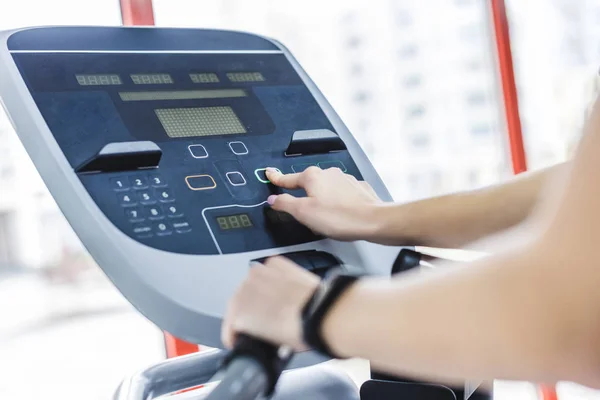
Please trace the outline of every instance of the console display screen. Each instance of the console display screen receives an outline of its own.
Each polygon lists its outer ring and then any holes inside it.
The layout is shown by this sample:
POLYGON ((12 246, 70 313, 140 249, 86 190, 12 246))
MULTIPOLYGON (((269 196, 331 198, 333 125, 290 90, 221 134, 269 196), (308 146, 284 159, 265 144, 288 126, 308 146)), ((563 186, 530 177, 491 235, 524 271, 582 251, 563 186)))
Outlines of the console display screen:
POLYGON ((76 79, 79 85, 84 86, 110 85, 121 85, 122 83, 120 76, 115 74, 104 74, 106 75, 98 74, 87 74, 85 75, 75 75, 76 79))
POLYGON ((131 74, 130 76, 134 84, 138 85, 141 84, 172 84, 173 82, 171 75, 167 74, 131 74))
POLYGON ((218 223, 221 230, 225 231, 237 229, 241 229, 250 228, 254 226, 250 218, 249 214, 235 214, 237 215, 221 216, 216 218, 217 223, 218 223))
POLYGON ((248 132, 239 118, 231 107, 227 106, 219 106, 217 107, 177 108, 165 109, 156 109, 155 113, 160 121, 168 136, 172 138, 193 137, 201 137, 223 135, 244 134, 248 132))

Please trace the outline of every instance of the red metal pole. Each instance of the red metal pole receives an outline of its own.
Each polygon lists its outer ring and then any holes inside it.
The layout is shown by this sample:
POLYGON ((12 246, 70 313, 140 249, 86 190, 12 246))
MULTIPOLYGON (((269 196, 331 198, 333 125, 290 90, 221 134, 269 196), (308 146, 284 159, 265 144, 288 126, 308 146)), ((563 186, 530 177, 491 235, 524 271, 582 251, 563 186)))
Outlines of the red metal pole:
MULTIPOLYGON (((123 25, 130 26, 152 26, 155 24, 153 6, 152 0, 120 0, 122 19, 123 25)), ((166 332, 164 334, 166 354, 168 358, 184 355, 197 352, 200 346, 180 340, 166 332)))
MULTIPOLYGON (((502 86, 510 151, 513 169, 514 174, 518 174, 527 171, 527 165, 523 139, 515 77, 510 38, 510 32, 505 0, 491 0, 491 4, 493 23, 497 49, 499 68, 502 86)), ((541 400, 558 400, 556 388, 547 386, 539 386, 539 395, 541 400)))
POLYGON ((120 0, 122 19, 123 26, 151 26, 155 24, 152 0, 120 0))
POLYGON ((504 0, 492 0, 491 5, 495 37, 496 41, 500 74, 502 87, 509 142, 512 164, 514 173, 518 174, 527 170, 527 165, 520 117, 511 46, 508 19, 504 0))

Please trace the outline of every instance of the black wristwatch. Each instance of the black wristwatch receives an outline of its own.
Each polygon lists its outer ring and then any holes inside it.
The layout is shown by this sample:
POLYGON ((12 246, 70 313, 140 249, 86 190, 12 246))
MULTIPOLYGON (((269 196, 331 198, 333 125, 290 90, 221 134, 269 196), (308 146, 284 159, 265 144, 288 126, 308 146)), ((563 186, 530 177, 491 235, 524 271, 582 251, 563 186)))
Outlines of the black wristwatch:
POLYGON ((323 354, 332 358, 341 358, 335 355, 322 336, 322 324, 329 311, 343 293, 355 283, 362 275, 356 274, 344 273, 339 271, 331 274, 324 278, 321 283, 307 303, 303 310, 302 315, 303 341, 313 349, 323 354))

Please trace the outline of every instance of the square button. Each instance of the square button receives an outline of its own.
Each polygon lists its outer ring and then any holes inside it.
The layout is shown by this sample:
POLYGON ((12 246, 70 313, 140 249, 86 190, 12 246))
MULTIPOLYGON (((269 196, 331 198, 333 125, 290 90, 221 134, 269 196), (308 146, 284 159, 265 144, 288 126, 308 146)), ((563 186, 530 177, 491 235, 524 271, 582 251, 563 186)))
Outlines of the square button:
POLYGON ((318 166, 322 169, 335 168, 339 168, 342 172, 346 172, 347 170, 346 166, 340 161, 324 161, 326 162, 322 162, 318 163, 318 166))
POLYGON ((144 208, 144 215, 148 218, 152 220, 158 220, 164 218, 164 213, 161 207, 159 206, 149 206, 144 208))
POLYGON ((154 204, 156 201, 154 197, 149 191, 145 190, 146 191, 140 191, 138 195, 139 201, 143 204, 154 204))
POLYGON ((182 210, 181 212, 178 206, 174 204, 172 204, 167 207, 166 205, 165 207, 165 211, 168 217, 171 218, 179 217, 183 215, 183 214, 182 210))
POLYGON ((249 153, 249 152, 246 146, 243 142, 239 141, 229 142, 229 146, 232 152, 237 155, 245 155, 249 153))
POLYGON ((125 191, 129 189, 130 187, 129 181, 125 178, 111 178, 110 180, 110 184, 114 191, 125 191))
POLYGON ((296 173, 300 173, 312 166, 317 166, 317 164, 313 163, 302 163, 304 164, 300 164, 292 165, 292 170, 296 173))
POLYGON ((172 222, 173 229, 174 228, 175 229, 177 233, 186 233, 191 231, 191 228, 190 223, 184 220, 176 220, 172 222))
POLYGON ((197 145, 189 145, 188 148, 192 156, 197 159, 207 158, 208 157, 208 153, 206 149, 203 145, 199 144, 195 144, 197 145))
POLYGON ((144 218, 140 209, 136 207, 126 208, 125 213, 126 217, 128 218, 130 222, 140 222, 144 220, 144 218))
POLYGON ((194 191, 207 190, 216 188, 216 183, 213 177, 207 174, 199 175, 186 176, 185 180, 189 188, 194 191))
MULTIPOLYGON (((266 168, 260 168, 255 170, 255 175, 260 182, 263 183, 270 183, 270 182, 266 176, 266 168)), ((278 172, 282 172, 279 169, 275 168, 278 172)))
POLYGON ((118 195, 118 199, 119 203, 123 206, 131 206, 136 204, 137 203, 137 199, 132 195, 134 194, 124 193, 126 194, 122 194, 118 195))
POLYGON ((133 230, 133 232, 136 236, 141 237, 151 237, 152 235, 152 229, 150 226, 143 224, 137 224, 139 225, 134 225, 133 230))
POLYGON ((148 183, 146 177, 142 176, 134 176, 132 177, 131 178, 131 186, 135 189, 144 189, 148 187, 148 183))
POLYGON ((172 234, 172 231, 170 225, 165 222, 159 222, 161 223, 156 223, 154 226, 154 230, 158 236, 164 236, 172 234))
POLYGON ((169 189, 160 189, 156 191, 156 195, 160 202, 171 202, 175 200, 175 199, 173 195, 169 189))
POLYGON ((228 172, 227 171, 226 176, 229 182, 232 186, 241 186, 246 185, 247 182, 246 182, 245 178, 241 172, 237 171, 231 171, 233 172, 228 172))
POLYGON ((150 184, 154 187, 163 187, 167 186, 163 178, 158 174, 151 174, 150 177, 150 184))

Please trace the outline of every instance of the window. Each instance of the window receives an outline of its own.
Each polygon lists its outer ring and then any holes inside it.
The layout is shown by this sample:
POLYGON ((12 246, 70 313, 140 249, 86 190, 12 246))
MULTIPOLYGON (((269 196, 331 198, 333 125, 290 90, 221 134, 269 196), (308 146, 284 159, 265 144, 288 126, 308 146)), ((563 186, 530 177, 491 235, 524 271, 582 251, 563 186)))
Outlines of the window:
POLYGON ((396 14, 395 23, 396 21, 396 26, 401 27, 405 27, 409 26, 413 24, 413 19, 410 13, 404 10, 399 10, 396 14))
POLYGON ((406 45, 399 49, 399 54, 400 58, 405 59, 414 58, 418 53, 418 48, 417 46, 413 44, 408 44, 410 45, 406 45))
POLYGON ((363 65, 358 63, 355 63, 351 65, 350 70, 350 74, 353 76, 359 76, 363 74, 364 69, 363 65))
POLYGON ((482 105, 486 103, 486 94, 483 92, 472 92, 467 95, 467 101, 469 105, 474 106, 478 106, 482 105))
POLYGON ((350 36, 347 40, 346 45, 347 43, 347 47, 354 49, 360 47, 362 40, 359 36, 350 36))
POLYGON ((492 131, 492 130, 489 124, 477 124, 479 125, 475 125, 470 128, 470 131, 473 136, 485 136, 489 135, 492 131))
POLYGON ((366 103, 369 99, 370 96, 369 93, 363 90, 356 92, 356 94, 354 96, 354 101, 357 103, 366 103))
POLYGON ((417 118, 422 117, 426 112, 426 108, 422 105, 415 105, 408 108, 407 115, 410 118, 417 118))
POLYGON ((411 146, 416 149, 423 149, 427 148, 430 144, 430 136, 426 133, 416 133, 418 134, 413 134, 409 136, 411 146))
POLYGON ((417 75, 410 75, 404 79, 404 87, 407 88, 414 88, 419 87, 422 83, 422 81, 421 76, 417 75))

